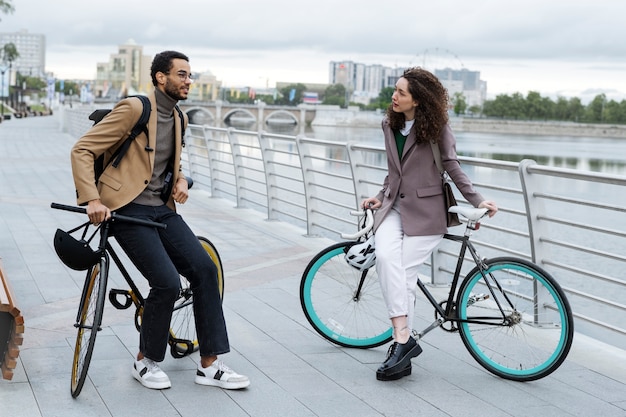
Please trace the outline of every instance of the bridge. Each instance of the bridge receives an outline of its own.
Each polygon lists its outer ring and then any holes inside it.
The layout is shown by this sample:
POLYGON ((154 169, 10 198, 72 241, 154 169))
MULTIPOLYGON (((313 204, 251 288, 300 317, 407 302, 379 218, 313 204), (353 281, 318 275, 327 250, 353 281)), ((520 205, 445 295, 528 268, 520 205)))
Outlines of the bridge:
POLYGON ((192 124, 218 126, 223 125, 249 128, 256 125, 258 130, 262 130, 265 126, 273 124, 292 125, 298 125, 301 131, 315 119, 316 113, 316 107, 304 105, 294 106, 280 106, 268 105, 262 102, 255 104, 230 103, 221 101, 216 102, 199 104, 191 103, 184 103, 180 105, 181 109, 186 112, 192 124))

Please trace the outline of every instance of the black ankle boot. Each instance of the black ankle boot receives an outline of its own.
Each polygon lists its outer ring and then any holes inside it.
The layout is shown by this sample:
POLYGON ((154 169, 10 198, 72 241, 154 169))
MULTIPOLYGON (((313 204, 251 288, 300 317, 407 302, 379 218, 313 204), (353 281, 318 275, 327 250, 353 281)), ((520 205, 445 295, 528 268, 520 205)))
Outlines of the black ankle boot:
POLYGON ((379 370, 377 370, 376 375, 376 379, 382 381, 388 381, 397 380, 405 376, 411 375, 412 371, 412 365, 410 360, 408 364, 405 368, 394 374, 387 375, 383 372, 379 370))
POLYGON ((402 344, 394 342, 389 349, 387 358, 378 369, 377 373, 379 372, 388 376, 400 372, 406 368, 410 363, 411 358, 418 356, 422 351, 422 350, 413 337, 409 337, 409 339, 406 343, 402 344))

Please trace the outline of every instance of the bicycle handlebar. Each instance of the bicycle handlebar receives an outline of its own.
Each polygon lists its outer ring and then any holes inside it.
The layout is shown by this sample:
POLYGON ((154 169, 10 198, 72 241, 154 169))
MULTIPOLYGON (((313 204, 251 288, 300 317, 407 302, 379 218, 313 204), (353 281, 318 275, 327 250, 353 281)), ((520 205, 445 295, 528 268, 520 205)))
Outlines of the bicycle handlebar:
POLYGON ((356 240, 366 234, 372 229, 374 222, 374 218, 373 213, 371 209, 366 209, 365 211, 359 210, 361 211, 352 211, 349 213, 353 216, 361 216, 365 215, 366 225, 360 230, 354 234, 341 234, 342 239, 356 240))
MULTIPOLYGON (((110 222, 117 221, 122 221, 130 223, 152 227, 162 228, 163 229, 167 228, 166 224, 151 221, 122 215, 112 212, 110 222)), ((79 213, 86 214, 86 209, 82 207, 70 206, 57 203, 51 203, 51 208, 79 213)))

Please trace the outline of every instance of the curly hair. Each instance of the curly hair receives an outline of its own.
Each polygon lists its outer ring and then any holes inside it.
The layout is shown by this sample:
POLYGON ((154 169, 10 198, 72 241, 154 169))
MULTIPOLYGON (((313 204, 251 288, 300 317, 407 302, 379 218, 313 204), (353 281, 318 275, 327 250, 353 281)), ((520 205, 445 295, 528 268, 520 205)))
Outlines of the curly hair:
POLYGON ((172 67, 172 59, 182 59, 189 62, 189 58, 185 54, 175 51, 168 50, 158 53, 154 58, 151 65, 151 76, 153 85, 157 86, 158 83, 156 77, 157 72, 167 73, 172 67))
MULTIPOLYGON (((415 114, 415 121, 412 129, 415 130, 418 142, 422 142, 426 140, 438 141, 441 133, 448 121, 448 93, 436 76, 430 72, 420 67, 413 67, 405 70, 402 76, 408 81, 408 90, 412 97, 418 104, 415 114)), ((394 130, 399 130, 405 127, 405 117, 404 113, 394 111, 391 104, 386 111, 386 115, 389 121, 390 127, 394 130)))

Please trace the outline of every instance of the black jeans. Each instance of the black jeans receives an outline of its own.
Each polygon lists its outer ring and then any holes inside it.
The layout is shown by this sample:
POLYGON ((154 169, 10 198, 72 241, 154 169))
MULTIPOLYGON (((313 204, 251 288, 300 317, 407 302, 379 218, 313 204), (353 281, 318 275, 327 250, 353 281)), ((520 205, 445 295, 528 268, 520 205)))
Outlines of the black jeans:
POLYGON ((151 289, 145 303, 140 334, 140 351, 146 357, 158 362, 164 359, 168 341, 169 330, 173 307, 180 290, 180 281, 179 274, 184 276, 190 283, 193 293, 193 307, 198 338, 200 355, 207 356, 223 354, 230 351, 228 338, 217 281, 217 268, 192 231, 180 216, 165 205, 156 207, 134 204, 132 203, 116 211, 120 214, 167 224, 167 229, 160 229, 122 222, 115 222, 113 229, 114 236, 129 258, 148 281, 151 289))

